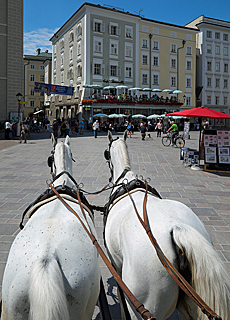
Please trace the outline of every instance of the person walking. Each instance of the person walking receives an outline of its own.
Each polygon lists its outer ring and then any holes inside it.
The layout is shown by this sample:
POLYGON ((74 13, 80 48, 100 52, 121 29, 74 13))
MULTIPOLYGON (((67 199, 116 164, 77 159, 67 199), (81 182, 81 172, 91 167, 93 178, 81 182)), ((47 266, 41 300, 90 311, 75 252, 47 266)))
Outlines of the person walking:
POLYGON ((84 123, 83 117, 80 121, 80 133, 78 133, 83 135, 84 123))
POLYGON ((156 124, 155 129, 156 131, 157 129, 157 137, 161 137, 161 134, 163 127, 162 121, 161 120, 156 124))
POLYGON ((25 125, 24 121, 22 121, 21 126, 21 130, 20 141, 19 141, 21 144, 22 140, 23 139, 24 139, 24 143, 27 143, 26 138, 26 134, 28 130, 26 125, 25 125))
POLYGON ((166 131, 168 132, 172 131, 172 146, 176 145, 175 144, 175 138, 179 133, 178 127, 176 123, 175 125, 175 123, 172 119, 171 123, 171 127, 166 131))
POLYGON ((99 128, 99 122, 97 119, 93 124, 92 129, 93 127, 94 137, 97 138, 97 136, 99 128))
POLYGON ((58 134, 60 128, 59 124, 55 118, 54 121, 51 127, 52 128, 54 137, 56 142, 57 142, 58 134))

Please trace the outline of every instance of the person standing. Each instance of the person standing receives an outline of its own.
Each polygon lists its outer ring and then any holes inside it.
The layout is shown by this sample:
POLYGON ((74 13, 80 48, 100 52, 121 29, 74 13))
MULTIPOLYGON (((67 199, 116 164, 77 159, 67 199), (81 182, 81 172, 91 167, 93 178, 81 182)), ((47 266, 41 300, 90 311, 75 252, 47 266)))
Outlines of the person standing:
POLYGON ((57 142, 58 135, 59 129, 60 128, 59 124, 55 118, 54 121, 51 127, 52 128, 54 137, 56 142, 57 142))
POLYGON ((156 125, 155 130, 157 130, 157 137, 161 137, 161 133, 163 128, 163 126, 161 119, 156 125))
POLYGON ((80 133, 78 133, 83 135, 84 123, 83 119, 81 119, 80 124, 80 133))
POLYGON ((146 133, 147 129, 145 124, 143 123, 141 127, 140 126, 140 131, 142 138, 142 140, 145 140, 146 133))
POLYGON ((8 140, 11 138, 9 136, 12 126, 8 119, 7 119, 4 126, 5 128, 5 139, 8 140))
POLYGON ((172 146, 176 145, 175 144, 175 138, 179 133, 179 132, 177 124, 176 125, 174 121, 172 121, 171 123, 171 127, 166 131, 168 132, 172 131, 172 146))
POLYGON ((92 128, 93 128, 94 133, 94 137, 97 138, 97 136, 99 128, 99 122, 97 119, 93 124, 92 128))
POLYGON ((27 143, 26 138, 26 131, 28 130, 24 122, 22 120, 21 126, 21 130, 20 141, 19 141, 21 144, 22 140, 23 139, 24 139, 24 143, 27 143))

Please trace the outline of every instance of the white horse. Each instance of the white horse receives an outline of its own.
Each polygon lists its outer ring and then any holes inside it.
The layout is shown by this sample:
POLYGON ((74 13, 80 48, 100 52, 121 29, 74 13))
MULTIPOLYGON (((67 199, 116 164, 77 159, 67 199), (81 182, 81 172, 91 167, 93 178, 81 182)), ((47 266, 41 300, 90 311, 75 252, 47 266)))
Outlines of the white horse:
MULTIPOLYGON (((105 239, 108 253, 119 274, 124 282, 139 301, 159 320, 166 319, 177 309, 180 315, 180 319, 208 319, 201 311, 197 312, 197 308, 193 301, 180 291, 178 286, 162 265, 143 227, 137 218, 131 199, 127 194, 111 205, 105 227, 105 239)), ((150 228, 165 255, 169 260, 182 274, 187 275, 187 279, 204 301, 224 320, 230 319, 230 278, 229 274, 212 245, 209 235, 201 222, 191 209, 179 202, 166 199, 161 199, 148 193, 147 206, 147 215, 150 228)), ((127 133, 123 138, 113 140, 110 131, 108 135, 110 141, 108 158, 113 182, 121 183, 124 179, 128 182, 135 179, 135 175, 131 169, 126 142, 127 133)), ((131 194, 139 213, 143 219, 143 203, 145 190, 137 189, 131 194)), ((142 319, 139 315, 127 301, 130 314, 132 319, 142 319)))
MULTIPOLYGON (((100 275, 96 249, 77 218, 65 207, 61 201, 54 196, 52 200, 39 207, 28 221, 23 229, 17 236, 11 247, 6 266, 3 279, 2 300, 2 320, 74 320, 78 319, 85 320, 91 319, 99 293, 100 275)), ((72 180, 72 157, 69 138, 67 135, 65 142, 55 143, 53 138, 53 176, 62 175, 53 183, 54 187, 67 185, 71 189, 74 184, 72 180)), ((86 225, 84 217, 76 200, 69 195, 63 195, 66 201, 77 213, 86 225)), ((88 223, 96 237, 94 225, 89 212, 85 211, 88 223)))

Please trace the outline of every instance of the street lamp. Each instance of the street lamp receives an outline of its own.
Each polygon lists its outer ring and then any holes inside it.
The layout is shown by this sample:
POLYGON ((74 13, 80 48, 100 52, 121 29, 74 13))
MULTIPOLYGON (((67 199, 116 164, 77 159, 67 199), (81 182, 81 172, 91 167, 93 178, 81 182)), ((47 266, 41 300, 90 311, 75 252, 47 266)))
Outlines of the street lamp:
POLYGON ((182 47, 177 48, 177 90, 179 90, 179 50, 183 48, 184 48, 184 46, 186 42, 186 40, 182 40, 182 47))
POLYGON ((186 96, 184 95, 183 97, 184 101, 184 105, 186 101, 186 96))
POLYGON ((18 119, 17 132, 17 136, 21 135, 20 134, 20 113, 21 105, 20 103, 22 98, 22 94, 20 92, 16 95, 18 102, 18 119))

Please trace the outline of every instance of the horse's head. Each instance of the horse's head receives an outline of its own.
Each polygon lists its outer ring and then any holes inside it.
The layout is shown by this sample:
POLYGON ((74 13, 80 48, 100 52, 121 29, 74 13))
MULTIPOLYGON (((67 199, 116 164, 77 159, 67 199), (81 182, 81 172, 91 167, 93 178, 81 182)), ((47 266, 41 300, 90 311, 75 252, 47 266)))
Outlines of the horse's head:
POLYGON ((119 138, 113 139, 111 131, 108 131, 109 146, 107 147, 109 148, 104 151, 104 156, 107 161, 108 161, 111 173, 111 175, 110 182, 112 179, 115 184, 119 179, 121 179, 122 174, 118 173, 121 172, 126 172, 130 170, 131 169, 129 157, 126 143, 127 135, 127 131, 124 132, 123 138, 119 138))
POLYGON ((52 133, 51 138, 53 149, 51 152, 51 156, 48 157, 48 165, 51 169, 51 173, 53 177, 53 178, 57 175, 61 173, 63 171, 70 172, 68 173, 72 174, 72 161, 75 161, 72 157, 72 155, 70 147, 70 141, 69 136, 66 137, 64 142, 61 142, 57 143, 54 138, 53 134, 52 133))

